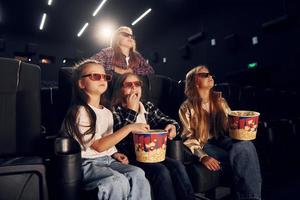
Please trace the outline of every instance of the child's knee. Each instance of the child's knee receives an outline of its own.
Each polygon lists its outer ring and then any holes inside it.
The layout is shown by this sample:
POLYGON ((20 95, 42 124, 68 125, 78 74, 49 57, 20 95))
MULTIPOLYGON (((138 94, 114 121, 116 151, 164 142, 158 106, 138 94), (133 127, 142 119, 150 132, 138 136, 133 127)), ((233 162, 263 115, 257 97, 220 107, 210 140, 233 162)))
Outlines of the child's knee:
POLYGON ((101 180, 100 182, 100 186, 107 188, 110 188, 121 187, 126 190, 130 187, 128 179, 123 175, 121 174, 115 174, 113 175, 108 177, 101 180))
POLYGON ((142 180, 142 179, 146 179, 145 177, 145 173, 141 168, 135 167, 133 168, 131 168, 133 169, 125 174, 130 177, 130 178, 142 180))
POLYGON ((98 188, 98 198, 101 199, 110 199, 110 197, 114 197, 114 199, 126 199, 128 196, 130 192, 130 187, 129 182, 125 176, 121 175, 114 175, 102 179, 99 181, 98 188))

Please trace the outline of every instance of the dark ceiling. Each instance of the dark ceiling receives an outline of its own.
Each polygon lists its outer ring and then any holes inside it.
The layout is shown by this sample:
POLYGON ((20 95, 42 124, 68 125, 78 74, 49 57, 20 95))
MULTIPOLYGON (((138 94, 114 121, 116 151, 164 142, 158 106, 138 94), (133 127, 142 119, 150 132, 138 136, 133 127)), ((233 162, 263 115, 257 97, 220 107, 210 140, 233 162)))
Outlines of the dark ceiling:
MULTIPOLYGON (((54 0, 51 6, 47 6, 48 0, 2 0, 0 4, 0 36, 6 35, 29 36, 35 38, 44 39, 56 42, 86 43, 92 45, 94 44, 95 34, 95 30, 99 24, 109 21, 113 21, 116 26, 124 25, 128 25, 147 9, 152 7, 152 11, 149 15, 136 25, 133 28, 136 34, 143 38, 150 38, 154 31, 168 25, 168 23, 185 18, 191 17, 196 12, 198 8, 208 5, 213 6, 233 3, 238 4, 239 0, 232 0, 228 1, 222 0, 210 0, 209 2, 201 0, 108 0, 95 18, 91 15, 102 0, 54 0), (47 13, 47 17, 44 30, 40 31, 39 26, 43 12, 47 13), (89 22, 89 26, 80 38, 76 37, 79 31, 86 22, 89 22)), ((257 0, 244 0, 242 4, 260 2, 257 0)))
MULTIPOLYGON (((47 5, 48 0, 2 0, 0 4, 0 26, 1 30, 0 34, 9 34, 25 36, 26 34, 34 37, 45 38, 55 41, 66 41, 78 40, 77 34, 82 27, 86 22, 89 22, 89 26, 86 31, 80 39, 83 40, 86 38, 92 38, 92 32, 96 25, 107 20, 113 21, 117 26, 122 25, 130 25, 132 21, 149 8, 152 8, 151 15, 138 24, 133 28, 140 28, 145 23, 154 25, 163 20, 167 20, 168 16, 173 13, 188 1, 178 0, 125 0, 108 0, 97 16, 93 17, 92 14, 101 1, 102 0, 54 0, 51 6, 47 5), (43 12, 47 13, 47 17, 44 30, 40 31, 39 26, 43 12)), ((194 1, 190 1, 189 4, 193 3, 194 1)))

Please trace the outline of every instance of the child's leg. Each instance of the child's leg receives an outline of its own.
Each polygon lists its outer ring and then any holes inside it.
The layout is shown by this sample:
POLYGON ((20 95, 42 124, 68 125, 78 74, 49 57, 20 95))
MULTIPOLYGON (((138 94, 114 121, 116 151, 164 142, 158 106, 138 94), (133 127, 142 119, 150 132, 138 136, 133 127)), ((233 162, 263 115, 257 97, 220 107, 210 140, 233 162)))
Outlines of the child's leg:
POLYGON ((128 181, 126 177, 118 172, 111 169, 108 165, 110 161, 110 156, 106 156, 100 158, 94 159, 90 159, 84 160, 82 164, 83 174, 83 182, 84 188, 88 190, 98 188, 98 200, 119 199, 127 199, 130 191, 130 186, 128 181))
POLYGON ((228 152, 228 155, 233 174, 233 178, 235 187, 235 195, 236 199, 261 199, 261 186, 262 182, 259 163, 258 158, 255 147, 251 141, 242 141, 232 140, 231 138, 224 136, 226 137, 221 137, 215 142, 218 146, 224 149, 228 152))
POLYGON ((145 176, 145 174, 143 170, 137 167, 130 165, 126 165, 114 160, 114 161, 111 162, 110 166, 112 169, 117 171, 124 175, 129 181, 130 185, 130 189, 129 200, 139 200, 141 199, 146 200, 150 200, 151 198, 150 185, 148 181, 145 176))
POLYGON ((230 158, 230 162, 232 166, 234 174, 234 181, 236 188, 236 199, 261 199, 261 189, 262 181, 259 162, 255 147, 251 141, 240 141, 238 142, 233 142, 232 147, 229 152, 230 158))
POLYGON ((174 185, 177 199, 184 200, 190 200, 195 199, 194 194, 193 186, 192 185, 189 178, 184 165, 180 161, 173 159, 167 157, 162 163, 163 164, 167 167, 169 171, 172 178, 172 181, 174 185))
POLYGON ((135 165, 142 168, 145 172, 146 176, 150 182, 153 191, 154 197, 155 200, 176 200, 176 198, 173 183, 171 177, 171 175, 167 167, 161 163, 149 163, 135 162, 134 165, 135 165))

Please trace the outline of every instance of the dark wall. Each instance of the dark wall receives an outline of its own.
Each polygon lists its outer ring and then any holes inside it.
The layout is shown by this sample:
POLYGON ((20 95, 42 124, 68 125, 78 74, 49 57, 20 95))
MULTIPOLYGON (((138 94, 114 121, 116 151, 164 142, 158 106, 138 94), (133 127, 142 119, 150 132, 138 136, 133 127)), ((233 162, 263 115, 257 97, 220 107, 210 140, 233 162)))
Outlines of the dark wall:
POLYGON ((85 58, 87 58, 91 56, 95 50, 87 48, 79 44, 67 42, 59 41, 53 41, 43 38, 45 39, 34 38, 30 36, 22 36, 22 37, 14 35, 5 34, 0 37, 4 43, 4 49, 1 49, 0 54, 1 57, 5 57, 14 58, 15 53, 23 53, 31 58, 31 63, 37 64, 41 67, 42 79, 44 81, 51 81, 58 82, 58 71, 60 67, 72 65, 74 63, 63 63, 64 58, 72 59, 72 62, 85 58), (40 63, 40 56, 44 56, 50 56, 54 58, 53 63, 49 64, 44 64, 40 63))
POLYGON ((257 84, 276 85, 295 83, 300 64, 299 54, 300 50, 300 37, 298 3, 293 1, 288 1, 279 0, 270 2, 263 1, 261 2, 218 5, 210 4, 203 5, 199 4, 189 12, 176 13, 172 16, 169 16, 170 20, 164 24, 157 23, 158 25, 156 30, 151 30, 146 27, 136 33, 142 37, 143 32, 151 33, 151 37, 141 39, 140 49, 145 56, 149 58, 157 73, 168 75, 178 80, 183 79, 187 71, 193 67, 200 64, 206 64, 217 76, 217 82, 231 80, 225 80, 232 74, 242 71, 247 71, 247 67, 248 63, 257 62, 258 66, 257 73, 261 75, 254 77, 257 84), (263 24, 283 16, 288 19, 279 22, 267 28, 263 28, 263 24), (192 45, 187 42, 188 38, 198 33, 203 31, 203 36, 192 45), (190 50, 188 58, 181 57, 187 52, 178 50, 185 45, 188 45, 190 50), (252 45, 252 36, 258 36, 258 45, 252 45), (152 62, 156 51, 159 58, 159 62, 152 62), (216 39, 216 46, 211 46, 210 41, 213 37, 216 39), (162 62, 163 57, 166 57, 167 63, 162 62))

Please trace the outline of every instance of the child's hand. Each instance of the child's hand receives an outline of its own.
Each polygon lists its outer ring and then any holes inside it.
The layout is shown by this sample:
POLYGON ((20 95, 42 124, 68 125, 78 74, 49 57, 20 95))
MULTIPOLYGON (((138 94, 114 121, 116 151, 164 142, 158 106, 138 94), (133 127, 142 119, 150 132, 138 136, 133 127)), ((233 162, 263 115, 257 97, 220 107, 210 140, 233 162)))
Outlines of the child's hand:
POLYGON ((140 100, 137 95, 133 92, 132 92, 127 96, 126 100, 127 106, 128 108, 137 112, 139 111, 139 100, 140 100))
POLYGON ((212 171, 216 171, 220 170, 220 162, 214 158, 209 156, 204 156, 201 160, 202 164, 207 168, 212 171))
POLYGON ((150 130, 150 126, 148 124, 140 123, 132 123, 134 124, 130 124, 128 125, 130 129, 130 132, 146 132, 150 130))
POLYGON ((112 157, 123 164, 128 164, 129 162, 127 156, 121 153, 117 152, 113 154, 112 157))
POLYGON ((172 124, 168 124, 165 128, 164 130, 168 132, 168 137, 171 141, 176 135, 176 129, 175 125, 172 124))

